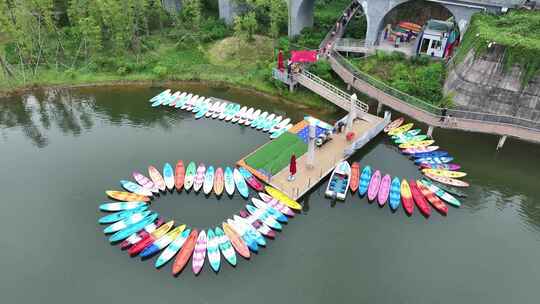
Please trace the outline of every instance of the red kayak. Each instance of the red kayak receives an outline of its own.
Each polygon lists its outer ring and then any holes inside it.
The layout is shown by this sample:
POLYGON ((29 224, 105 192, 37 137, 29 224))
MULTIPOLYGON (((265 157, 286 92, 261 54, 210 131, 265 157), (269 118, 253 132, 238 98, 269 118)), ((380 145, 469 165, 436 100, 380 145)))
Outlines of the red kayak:
POLYGON ((179 160, 176 166, 175 171, 175 187, 177 191, 181 191, 184 183, 185 173, 185 168, 182 160, 179 160))
POLYGON ((159 218, 153 223, 148 225, 142 230, 135 235, 137 236, 131 236, 129 237, 120 244, 121 249, 124 250, 130 247, 143 239, 147 238, 150 234, 151 232, 155 231, 156 228, 162 226, 164 223, 163 219, 159 218))
POLYGON ((189 260, 193 252, 199 232, 195 229, 193 229, 187 239, 183 245, 174 262, 172 268, 172 274, 177 275, 185 266, 189 260))
POLYGON ((424 185, 419 181, 416 181, 417 185, 421 192, 433 206, 437 211, 446 216, 448 212, 448 208, 446 204, 438 197, 424 185))
POLYGON ((427 217, 429 217, 431 213, 431 208, 429 204, 419 189, 416 183, 416 181, 410 179, 409 183, 411 190, 412 195, 417 206, 422 214, 423 214, 427 217))
POLYGON ((351 166, 351 173, 350 188, 351 192, 356 192, 358 188, 359 184, 360 170, 360 165, 358 162, 354 162, 351 166))

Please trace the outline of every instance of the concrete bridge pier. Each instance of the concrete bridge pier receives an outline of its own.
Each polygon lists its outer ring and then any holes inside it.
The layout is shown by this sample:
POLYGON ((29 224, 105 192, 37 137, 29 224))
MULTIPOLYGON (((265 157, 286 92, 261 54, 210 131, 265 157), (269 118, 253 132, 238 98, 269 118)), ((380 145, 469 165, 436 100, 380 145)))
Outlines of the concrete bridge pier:
POLYGON ((313 18, 314 12, 315 0, 288 0, 288 13, 289 17, 288 26, 288 36, 291 38, 300 34, 300 33, 304 28, 313 26, 313 18))
POLYGON ((240 10, 240 8, 235 4, 234 0, 218 0, 219 10, 219 17, 224 20, 226 24, 231 24, 234 22, 234 18, 239 14, 240 10))
POLYGON ((380 102, 378 102, 377 107, 376 114, 378 117, 381 112, 383 107, 383 104, 380 102))
POLYGON ((182 6, 182 1, 180 0, 162 0, 162 5, 165 10, 166 10, 170 13, 177 13, 181 10, 182 6))

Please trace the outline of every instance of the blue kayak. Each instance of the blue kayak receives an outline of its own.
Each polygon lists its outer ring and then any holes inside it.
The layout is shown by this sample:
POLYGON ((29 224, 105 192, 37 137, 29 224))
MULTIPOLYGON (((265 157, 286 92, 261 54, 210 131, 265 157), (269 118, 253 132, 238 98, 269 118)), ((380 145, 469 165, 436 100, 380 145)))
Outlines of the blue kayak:
POLYGON ((158 215, 157 213, 152 213, 147 217, 140 221, 119 231, 112 235, 109 239, 110 242, 116 242, 124 239, 135 233, 139 232, 140 230, 144 229, 144 227, 153 222, 157 219, 158 215))
POLYGON ((399 206, 401 202, 401 183, 399 178, 395 177, 394 178, 391 184, 389 198, 389 205, 391 209, 395 211, 399 206))
POLYGON ((367 166, 363 168, 360 178, 360 180, 358 192, 360 196, 364 196, 368 190, 369 184, 371 180, 372 171, 370 167, 371 166, 367 166))
POLYGON ((449 153, 445 151, 437 150, 439 151, 436 151, 420 153, 413 154, 412 157, 416 159, 420 158, 435 157, 445 157, 449 155, 449 153))
POLYGON ((452 162, 451 161, 455 158, 451 157, 428 157, 424 158, 420 158, 415 160, 415 163, 418 164, 424 163, 431 164, 440 164, 452 162))
POLYGON ((113 223, 126 218, 134 214, 139 213, 148 209, 148 205, 144 205, 134 209, 121 211, 101 217, 98 221, 101 224, 113 223))

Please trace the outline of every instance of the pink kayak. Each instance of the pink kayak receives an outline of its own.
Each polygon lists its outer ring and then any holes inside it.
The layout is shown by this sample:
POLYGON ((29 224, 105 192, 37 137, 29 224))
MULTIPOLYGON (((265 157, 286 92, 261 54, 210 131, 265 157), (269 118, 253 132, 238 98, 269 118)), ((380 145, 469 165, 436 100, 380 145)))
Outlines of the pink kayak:
POLYGON ((425 153, 431 152, 435 151, 439 149, 439 146, 427 146, 425 147, 420 147, 404 149, 403 148, 402 153, 408 154, 425 153))
POLYGON ((199 235, 194 249, 192 261, 192 269, 195 275, 199 274, 204 264, 205 258, 206 258, 207 246, 207 240, 206 233, 203 229, 199 235))
POLYGON ((390 190, 391 181, 391 177, 387 174, 382 178, 380 185, 378 195, 378 203, 380 206, 384 206, 388 198, 390 190))
POLYGON ((369 201, 373 201, 376 197, 379 191, 379 189, 381 181, 381 172, 378 170, 376 170, 371 179, 370 182, 368 189, 368 199, 369 201))
POLYGON ((265 236, 273 239, 276 235, 275 231, 273 230, 261 221, 253 216, 248 211, 244 210, 240 210, 239 215, 243 218, 244 218, 260 233, 265 236))
POLYGON ((159 189, 155 185, 149 178, 138 172, 134 171, 132 174, 132 175, 136 182, 144 188, 150 190, 155 193, 159 193, 159 189))
POLYGON ((259 191, 259 195, 263 201, 271 207, 275 209, 288 216, 293 217, 296 215, 294 211, 292 209, 285 205, 279 202, 278 200, 267 194, 259 191))

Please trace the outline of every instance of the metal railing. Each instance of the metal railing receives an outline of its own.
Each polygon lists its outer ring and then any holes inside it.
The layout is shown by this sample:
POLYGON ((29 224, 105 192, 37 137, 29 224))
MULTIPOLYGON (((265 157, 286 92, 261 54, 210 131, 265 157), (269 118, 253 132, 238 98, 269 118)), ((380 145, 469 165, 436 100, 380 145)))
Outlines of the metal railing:
MULTIPOLYGON (((303 70, 301 74, 298 74, 316 83, 321 86, 325 89, 336 95, 340 98, 343 103, 341 106, 348 110, 346 105, 350 104, 351 99, 351 95, 328 82, 314 74, 309 72, 310 71, 303 70)), ((361 111, 365 112, 369 112, 369 106, 365 103, 356 99, 356 105, 361 111)), ((299 76, 294 76, 297 77, 299 76)))
POLYGON ((370 49, 366 47, 365 40, 360 39, 346 38, 339 38, 335 40, 334 46, 334 50, 346 51, 350 51, 354 50, 358 51, 362 51, 366 52, 370 49))

